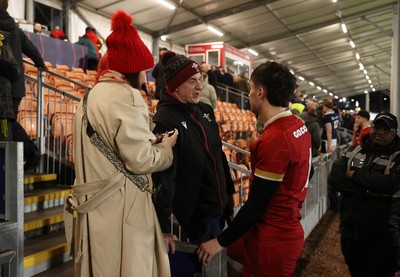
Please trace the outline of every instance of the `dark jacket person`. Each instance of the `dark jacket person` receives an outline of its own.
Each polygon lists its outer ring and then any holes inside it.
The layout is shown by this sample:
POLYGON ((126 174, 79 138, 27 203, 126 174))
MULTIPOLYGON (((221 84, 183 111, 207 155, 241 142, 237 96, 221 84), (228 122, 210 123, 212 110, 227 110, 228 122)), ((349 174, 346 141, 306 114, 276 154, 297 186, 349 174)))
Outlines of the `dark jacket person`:
POLYGON ((363 144, 349 149, 342 158, 333 165, 327 182, 341 193, 339 205, 340 219, 341 249, 350 272, 352 276, 394 276, 395 272, 400 270, 400 151, 400 139, 397 133, 398 124, 395 116, 386 112, 377 115, 371 127, 371 131, 363 144))

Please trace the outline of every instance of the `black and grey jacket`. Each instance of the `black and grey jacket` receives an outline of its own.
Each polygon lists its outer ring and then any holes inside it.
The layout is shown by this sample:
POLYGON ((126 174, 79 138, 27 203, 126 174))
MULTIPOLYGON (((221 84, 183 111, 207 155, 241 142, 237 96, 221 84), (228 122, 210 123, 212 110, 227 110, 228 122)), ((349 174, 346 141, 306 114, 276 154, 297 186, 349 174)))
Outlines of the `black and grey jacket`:
POLYGON ((222 146, 219 134, 219 127, 215 120, 213 109, 208 105, 202 103, 196 104, 182 104, 165 91, 157 107, 157 112, 152 121, 157 125, 153 131, 155 134, 177 129, 179 133, 177 142, 173 149, 174 153, 173 165, 166 171, 153 175, 155 184, 162 183, 162 199, 156 199, 155 206, 163 232, 169 232, 169 223, 168 218, 172 210, 179 222, 190 222, 194 214, 211 215, 222 215, 227 203, 228 195, 234 192, 233 183, 230 176, 225 154, 222 150, 222 146))
MULTIPOLYGON (((25 34, 16 24, 13 18, 4 10, 0 10, 0 30, 10 33, 9 43, 12 49, 15 58, 18 63, 22 71, 23 67, 23 61, 22 54, 24 54, 33 60, 36 67, 40 68, 45 66, 43 59, 40 53, 33 43, 29 39, 25 34)), ((12 84, 12 98, 21 98, 25 96, 25 90, 24 75, 20 74, 19 78, 14 82, 12 84)))
POLYGON ((328 184, 341 192, 340 215, 340 231, 342 236, 358 241, 378 241, 385 245, 396 247, 400 247, 400 138, 396 136, 393 142, 388 146, 379 148, 373 145, 369 139, 361 146, 351 147, 344 155, 341 159, 334 164, 328 178, 328 184), (349 170, 355 170, 352 177, 348 178, 345 174, 349 170))

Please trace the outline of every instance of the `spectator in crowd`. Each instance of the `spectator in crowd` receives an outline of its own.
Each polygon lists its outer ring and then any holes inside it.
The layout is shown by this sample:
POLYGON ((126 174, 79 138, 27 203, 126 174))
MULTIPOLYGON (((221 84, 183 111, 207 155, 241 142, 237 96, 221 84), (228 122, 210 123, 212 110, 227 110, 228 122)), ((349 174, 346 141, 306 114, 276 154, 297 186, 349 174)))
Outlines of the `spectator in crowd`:
POLYGON ((339 117, 333 110, 334 105, 332 99, 328 99, 324 101, 322 110, 323 116, 323 130, 321 138, 321 153, 332 153, 335 151, 337 144, 337 129, 339 125, 339 117))
POLYGON ((400 237, 399 233, 400 219, 400 176, 399 172, 400 164, 400 139, 397 134, 398 124, 397 119, 392 113, 382 112, 377 115, 373 122, 370 133, 366 135, 363 143, 349 149, 338 161, 334 163, 328 178, 328 183, 340 192, 340 221, 341 249, 350 272, 351 276, 394 277, 396 272, 400 271, 400 237))
POLYGON ((227 69, 224 75, 223 81, 224 79, 223 83, 227 85, 227 86, 234 87, 234 81, 233 74, 234 72, 227 67, 227 69))
POLYGON ((305 107, 306 106, 301 103, 294 103, 290 105, 290 109, 293 114, 297 116, 301 116, 299 115, 304 111, 305 107))
POLYGON ((75 259, 75 276, 170 276, 169 262, 165 243, 173 243, 172 236, 163 238, 152 201, 153 186, 150 173, 167 169, 172 163, 173 155, 172 150, 178 135, 177 129, 172 136, 165 135, 157 139, 149 129, 149 111, 138 89, 145 77, 145 70, 152 68, 154 64, 153 56, 140 38, 136 29, 132 24, 132 18, 123 11, 118 11, 112 15, 111 22, 112 33, 107 38, 109 70, 104 71, 98 82, 80 103, 75 114, 74 127, 74 150, 76 181, 72 188, 74 193, 66 200, 66 226, 68 243, 74 242, 73 252, 75 259), (73 224, 72 204, 77 215, 73 224), (109 154, 116 154, 113 159, 109 154), (72 230, 75 234, 72 240, 72 230), (120 165, 114 161, 120 161, 120 165))
POLYGON ((9 38, 6 32, 0 31, 0 99, 0 141, 13 141, 12 125, 16 118, 14 112, 13 108, 12 93, 12 89, 11 82, 15 82, 19 78, 22 73, 21 69, 13 54, 12 50, 9 44, 9 38))
POLYGON ((96 43, 93 43, 91 39, 90 39, 88 35, 93 36, 93 32, 92 28, 88 27, 86 29, 85 35, 81 36, 76 44, 84 46, 87 48, 86 60, 87 62, 85 69, 92 70, 97 70, 97 66, 99 61, 99 55, 96 43))
POLYGON ((244 73, 239 74, 235 84, 235 86, 238 90, 243 91, 247 93, 249 93, 250 88, 249 86, 248 73, 246 72, 244 73))
POLYGON ((307 128, 311 135, 312 147, 312 157, 316 157, 319 155, 319 151, 321 144, 321 138, 320 129, 319 125, 317 121, 317 103, 316 101, 312 99, 308 99, 306 105, 306 110, 300 114, 300 118, 304 121, 305 125, 307 128))
POLYGON ((66 35, 62 29, 61 30, 59 26, 56 26, 50 33, 50 37, 52 37, 60 40, 67 41, 68 41, 68 39, 66 35))
POLYGON ((205 62, 203 62, 201 66, 201 70, 206 73, 207 73, 208 77, 208 83, 214 87, 215 91, 217 91, 217 78, 215 72, 216 71, 211 70, 210 65, 205 62))
POLYGON ((202 89, 200 95, 200 102, 210 105, 214 110, 217 105, 217 96, 214 87, 209 84, 208 81, 208 76, 207 74, 203 72, 201 78, 201 85, 202 89))
MULTIPOLYGON (((333 103, 331 99, 327 99, 323 102, 322 109, 322 113, 323 117, 322 119, 323 125, 322 129, 323 129, 321 137, 321 153, 334 153, 337 145, 337 128, 339 124, 339 117, 333 110, 333 103)), ((329 208, 333 210, 337 210, 339 203, 339 193, 333 186, 328 186, 329 208)), ((332 158, 334 159, 337 157, 332 154, 332 158)))
POLYGON ((168 49, 164 47, 159 49, 159 60, 158 62, 151 73, 153 78, 155 79, 156 90, 155 95, 155 99, 160 100, 161 95, 161 91, 166 88, 166 83, 164 79, 164 77, 163 66, 161 62, 161 58, 164 53, 168 51, 168 49))
POLYGON ((216 70, 214 70, 215 76, 216 74, 217 83, 221 83, 224 84, 224 79, 225 71, 223 67, 224 66, 218 66, 216 70))
POLYGON ((275 62, 269 61, 260 65, 253 71, 250 83, 250 99, 251 109, 264 124, 264 132, 254 144, 251 151, 251 183, 248 201, 241 208, 229 227, 224 230, 216 239, 201 244, 197 252, 202 264, 208 264, 215 254, 228 246, 228 256, 243 265, 243 276, 293 276, 297 261, 303 249, 304 233, 300 222, 301 216, 299 212, 306 195, 311 165, 311 139, 302 120, 292 114, 288 108, 289 101, 296 86, 296 79, 290 72, 288 68, 275 62))
MULTIPOLYGON (((222 150, 222 145, 219 135, 219 128, 216 122, 213 110, 211 106, 200 102, 201 82, 200 84, 201 71, 200 66, 193 60, 170 51, 163 55, 162 60, 164 68, 164 76, 167 85, 158 104, 156 113, 153 119, 155 124, 154 133, 163 133, 174 128, 178 129, 180 135, 174 148, 174 163, 168 170, 154 175, 154 181, 161 186, 160 196, 156 197, 154 201, 159 219, 164 233, 170 233, 170 216, 173 212, 186 236, 194 243, 199 243, 218 236, 225 225, 224 211, 228 204, 228 195, 234 194, 234 188, 225 154, 222 150)), ((229 196, 230 204, 234 202, 229 196)), ((230 208, 228 214, 233 213, 230 208)))
POLYGON ((352 141, 352 145, 356 146, 361 144, 363 142, 363 138, 370 132, 371 128, 369 124, 370 115, 368 111, 364 110, 360 110, 357 114, 355 119, 355 123, 353 129, 352 141))
POLYGON ((345 111, 342 117, 343 121, 342 119, 341 126, 344 128, 348 130, 353 131, 355 122, 355 116, 349 111, 345 111))
MULTIPOLYGON (((0 30, 4 31, 9 33, 10 37, 9 43, 15 58, 18 63, 21 70, 23 69, 23 61, 22 54, 23 54, 32 59, 36 67, 37 67, 41 70, 47 70, 42 57, 38 50, 18 26, 12 17, 7 13, 8 4, 8 0, 0 0, 0 30)), ((25 169, 30 169, 35 168, 40 160, 40 153, 34 142, 29 138, 26 132, 18 122, 14 121, 12 125, 13 137, 14 141, 24 142, 24 151, 25 169)), ((25 94, 24 74, 20 74, 17 80, 11 84, 11 91, 14 115, 17 117, 20 103, 25 94)))
POLYGON ((305 105, 306 104, 302 94, 301 91, 302 90, 297 89, 294 93, 292 98, 291 98, 290 102, 294 104, 295 103, 301 103, 305 105))
POLYGON ((33 29, 34 33, 39 34, 39 36, 42 32, 42 24, 38 22, 35 22, 33 25, 33 29))
POLYGON ((85 30, 85 36, 92 42, 94 47, 95 47, 96 53, 98 57, 99 60, 101 56, 99 49, 101 48, 102 44, 102 43, 101 39, 97 36, 96 29, 88 26, 85 30))

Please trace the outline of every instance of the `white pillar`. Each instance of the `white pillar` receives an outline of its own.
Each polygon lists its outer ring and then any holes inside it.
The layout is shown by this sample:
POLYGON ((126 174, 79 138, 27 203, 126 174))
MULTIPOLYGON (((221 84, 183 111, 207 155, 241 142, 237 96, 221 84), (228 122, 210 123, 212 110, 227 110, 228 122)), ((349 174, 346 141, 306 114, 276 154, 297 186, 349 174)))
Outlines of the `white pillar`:
POLYGON ((33 0, 26 0, 25 3, 25 10, 26 14, 25 17, 28 22, 34 23, 34 4, 33 0))
POLYGON ((365 93, 365 110, 370 111, 370 97, 368 92, 366 95, 365 93))
POLYGON ((391 78, 390 101, 391 99, 390 107, 390 111, 400 120, 400 111, 399 107, 400 103, 399 101, 400 87, 400 63, 399 59, 400 59, 399 53, 400 47, 400 4, 396 4, 394 9, 393 16, 393 34, 392 45, 391 78))

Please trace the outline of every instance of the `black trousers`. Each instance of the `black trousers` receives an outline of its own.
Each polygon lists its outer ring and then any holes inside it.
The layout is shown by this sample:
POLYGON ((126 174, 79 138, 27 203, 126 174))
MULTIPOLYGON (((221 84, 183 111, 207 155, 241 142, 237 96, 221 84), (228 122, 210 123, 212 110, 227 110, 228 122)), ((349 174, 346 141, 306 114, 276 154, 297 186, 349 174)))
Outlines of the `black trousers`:
MULTIPOLYGON (((36 167, 40 159, 40 155, 38 147, 36 145, 30 138, 23 127, 16 120, 12 122, 12 131, 13 141, 23 142, 24 150, 25 169, 32 169, 36 167)), ((13 107, 16 118, 18 113, 18 108, 22 98, 13 98, 13 107)))
POLYGON ((341 248, 348 268, 352 277, 393 277, 399 269, 399 257, 400 259, 399 247, 395 245, 390 245, 375 241, 357 241, 341 236, 341 248))

